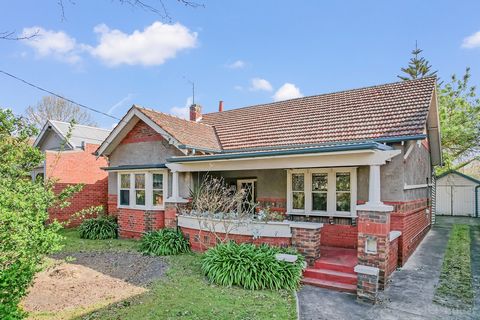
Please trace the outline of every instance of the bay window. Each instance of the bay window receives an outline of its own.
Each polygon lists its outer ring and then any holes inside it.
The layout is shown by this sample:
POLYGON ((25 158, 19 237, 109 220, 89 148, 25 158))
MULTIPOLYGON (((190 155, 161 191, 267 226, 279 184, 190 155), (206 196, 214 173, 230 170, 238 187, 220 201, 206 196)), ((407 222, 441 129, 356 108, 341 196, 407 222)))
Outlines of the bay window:
POLYGON ((167 170, 162 170, 164 171, 144 172, 119 173, 118 186, 118 207, 128 208, 160 210, 164 209, 164 200, 166 196, 166 190, 165 188, 168 184, 168 175, 167 170))
POLYGON ((356 168, 329 168, 321 169, 313 168, 311 169, 296 169, 288 170, 287 190, 287 211, 291 214, 309 215, 330 216, 355 216, 356 194, 356 168))

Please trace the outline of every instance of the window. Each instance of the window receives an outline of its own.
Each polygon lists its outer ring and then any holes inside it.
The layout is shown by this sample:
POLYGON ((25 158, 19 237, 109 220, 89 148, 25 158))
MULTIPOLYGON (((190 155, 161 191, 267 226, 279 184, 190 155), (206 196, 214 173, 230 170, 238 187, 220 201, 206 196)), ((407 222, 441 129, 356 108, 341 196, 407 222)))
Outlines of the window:
POLYGON ((327 207, 328 185, 328 173, 312 173, 312 211, 327 211, 327 207))
POLYGON ((167 170, 162 170, 164 171, 146 172, 118 173, 118 205, 121 207, 148 209, 163 209, 165 200, 167 194, 165 189, 168 184, 168 177, 167 170))
POLYGON ((154 173, 153 175, 152 173, 152 202, 153 206, 159 206, 163 205, 164 200, 163 191, 163 174, 154 173))
POLYGON ((336 175, 336 211, 350 212, 351 206, 351 201, 350 172, 337 172, 336 175))
POLYGON ((135 174, 135 201, 136 205, 143 206, 145 205, 145 174, 135 174))
POLYGON ((314 168, 310 169, 297 169, 289 170, 287 185, 288 190, 287 199, 287 212, 294 214, 307 215, 340 216, 350 216, 355 215, 356 195, 356 168, 314 168))
POLYGON ((124 205, 128 206, 130 203, 130 174, 120 174, 120 192, 119 196, 120 198, 120 202, 119 200, 120 205, 124 205))
POLYGON ((304 181, 304 174, 292 174, 292 188, 293 204, 292 208, 295 209, 304 209, 305 207, 305 202, 304 181))

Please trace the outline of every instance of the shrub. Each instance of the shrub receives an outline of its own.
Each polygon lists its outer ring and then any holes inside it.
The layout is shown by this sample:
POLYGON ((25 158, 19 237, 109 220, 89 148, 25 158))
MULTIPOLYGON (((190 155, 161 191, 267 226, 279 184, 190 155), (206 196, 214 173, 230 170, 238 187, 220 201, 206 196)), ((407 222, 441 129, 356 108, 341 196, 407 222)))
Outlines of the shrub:
POLYGON ((225 286, 230 286, 237 285, 245 288, 254 290, 263 289, 294 289, 298 288, 302 275, 302 270, 304 266, 304 258, 291 249, 286 249, 277 247, 273 247, 263 244, 259 246, 252 244, 237 244, 233 242, 228 242, 207 250, 202 259, 202 270, 209 280, 214 283, 225 286), (278 261, 275 256, 278 253, 296 254, 298 258, 294 263, 283 261, 278 261))
POLYGON ((111 216, 102 215, 96 218, 88 219, 84 220, 79 227, 79 232, 80 238, 93 240, 97 240, 110 239, 117 238, 117 233, 118 225, 115 218, 111 216))
POLYGON ((140 251, 146 254, 153 255, 161 256, 168 255, 175 255, 189 251, 189 244, 180 230, 172 229, 165 228, 157 231, 147 233, 142 237, 141 242, 140 251))

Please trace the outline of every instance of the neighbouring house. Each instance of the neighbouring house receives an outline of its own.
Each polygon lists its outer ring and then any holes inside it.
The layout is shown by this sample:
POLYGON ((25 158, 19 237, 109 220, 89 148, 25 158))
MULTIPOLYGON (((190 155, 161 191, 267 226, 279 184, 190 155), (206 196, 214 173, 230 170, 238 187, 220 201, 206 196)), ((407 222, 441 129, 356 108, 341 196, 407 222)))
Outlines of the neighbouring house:
POLYGON ((462 216, 479 217, 478 189, 480 188, 480 180, 457 171, 449 171, 438 176, 436 186, 437 197, 436 207, 436 211, 439 215, 462 216))
POLYGON ((49 219, 67 223, 68 227, 78 226, 82 219, 72 218, 73 214, 88 207, 101 205, 107 208, 107 196, 108 174, 100 168, 107 165, 107 161, 103 158, 99 158, 93 153, 109 134, 110 130, 76 124, 71 127, 69 123, 53 120, 48 120, 33 144, 46 154, 43 165, 35 168, 31 175, 33 179, 42 178, 55 180, 54 190, 57 194, 68 185, 81 183, 85 185, 82 190, 74 195, 70 201, 71 205, 65 208, 49 208, 49 219))
POLYGON ((235 240, 295 247, 306 256, 309 266, 305 271, 304 283, 357 293, 360 299, 375 300, 377 288, 386 285, 388 277, 397 267, 404 264, 429 230, 432 221, 431 190, 433 168, 441 163, 440 140, 435 77, 306 97, 224 111, 221 101, 218 112, 202 114, 200 105, 190 106, 190 121, 134 105, 98 149, 97 154, 108 158, 109 188, 109 213, 118 216, 120 237, 137 238, 146 232, 165 227, 180 227, 194 250, 204 250, 207 245, 215 245, 215 240, 194 218, 181 214, 189 199, 189 190, 197 186, 205 175, 223 177, 232 187, 252 189, 251 197, 259 206, 283 214, 285 220, 265 224, 255 232, 244 227, 232 233, 235 240))

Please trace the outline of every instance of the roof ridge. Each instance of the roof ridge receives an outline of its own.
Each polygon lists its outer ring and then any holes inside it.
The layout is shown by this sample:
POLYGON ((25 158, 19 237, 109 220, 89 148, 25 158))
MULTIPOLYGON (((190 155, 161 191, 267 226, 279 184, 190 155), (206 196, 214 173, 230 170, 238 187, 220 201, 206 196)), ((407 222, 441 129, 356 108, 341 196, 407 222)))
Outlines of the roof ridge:
POLYGON ((310 98, 330 95, 341 94, 347 92, 351 92, 363 90, 371 89, 379 87, 391 86, 403 83, 413 82, 420 81, 424 81, 428 79, 437 79, 437 75, 430 76, 421 78, 413 79, 398 81, 393 82, 362 87, 342 90, 338 91, 324 93, 307 96, 277 101, 267 103, 257 104, 236 108, 219 112, 220 111, 206 113, 202 115, 209 115, 225 113, 237 110, 247 109, 248 108, 259 107, 296 100, 300 100, 310 98))
MULTIPOLYGON (((112 131, 109 129, 103 128, 92 126, 90 126, 82 124, 74 124, 74 126, 80 126, 95 129, 107 131, 112 131)), ((52 122, 56 122, 66 124, 70 124, 69 122, 61 121, 60 120, 48 119, 48 121, 52 122)))
POLYGON ((132 106, 138 109, 141 109, 157 113, 162 114, 166 116, 173 117, 186 122, 189 123, 199 124, 205 126, 212 128, 214 128, 214 126, 208 124, 190 120, 189 119, 185 119, 172 114, 167 113, 153 109, 140 106, 136 104, 135 104, 132 106))

